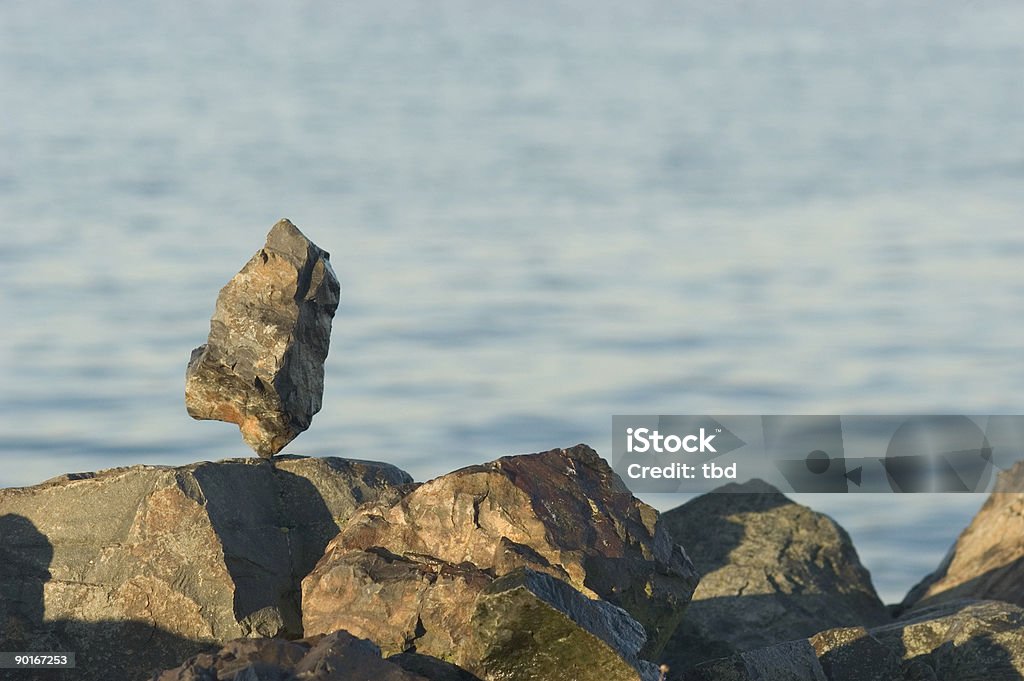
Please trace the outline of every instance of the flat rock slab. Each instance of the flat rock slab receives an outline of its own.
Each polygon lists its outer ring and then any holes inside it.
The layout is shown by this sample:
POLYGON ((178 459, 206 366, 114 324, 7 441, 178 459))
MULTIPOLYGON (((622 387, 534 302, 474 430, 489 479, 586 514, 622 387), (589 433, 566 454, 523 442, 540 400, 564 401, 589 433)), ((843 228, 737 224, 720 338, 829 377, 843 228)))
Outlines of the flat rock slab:
POLYGON ((359 504, 395 494, 412 479, 392 465, 331 458, 284 457, 271 462, 254 458, 172 467, 138 466, 58 478, 34 487, 0 490, 0 630, 13 650, 72 650, 80 652, 79 679, 133 678, 178 661, 210 644, 244 636, 302 636, 299 602, 300 583, 359 504))
POLYGON ((237 424, 245 441, 262 457, 272 457, 310 425, 313 416, 321 409, 325 360, 328 353, 332 321, 340 300, 340 285, 331 267, 328 254, 310 241, 289 220, 281 220, 270 230, 265 244, 219 293, 207 343, 193 350, 186 373, 185 400, 188 412, 193 418, 224 421, 237 424))
POLYGON ((662 523, 677 541, 685 546, 702 576, 682 624, 662 657, 677 672, 702 661, 806 637, 832 627, 885 624, 890 619, 847 533, 829 517, 796 503, 765 482, 757 480, 705 494, 662 514, 662 523))
POLYGON ((503 458, 487 464, 465 468, 423 484, 394 504, 363 507, 329 546, 323 559, 303 583, 303 618, 306 633, 325 633, 342 628, 379 642, 388 653, 410 649, 440 657, 452 654, 452 641, 468 624, 476 594, 492 580, 524 566, 564 581, 588 597, 604 599, 626 610, 644 626, 648 640, 645 655, 661 646, 676 627, 698 579, 688 558, 659 523, 657 511, 635 498, 605 461, 586 445, 503 458), (363 611, 342 606, 350 597, 372 608, 363 611), (360 589, 373 597, 359 597, 360 589), (372 613, 393 613, 394 618, 372 613), (388 649, 398 641, 398 650, 388 649))
POLYGON ((1018 462, 1015 466, 1000 475, 992 493, 969 525, 961 534, 941 565, 908 593, 901 606, 902 611, 968 598, 1002 600, 1024 607, 1024 474, 1024 462, 1018 462))

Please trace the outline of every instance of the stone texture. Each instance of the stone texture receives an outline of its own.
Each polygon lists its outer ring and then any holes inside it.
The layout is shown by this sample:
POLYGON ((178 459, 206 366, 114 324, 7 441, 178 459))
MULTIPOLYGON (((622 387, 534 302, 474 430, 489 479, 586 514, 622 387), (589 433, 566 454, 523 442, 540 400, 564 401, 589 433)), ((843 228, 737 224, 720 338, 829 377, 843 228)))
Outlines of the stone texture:
POLYGON ((1018 462, 1013 468, 1000 475, 992 493, 970 524, 961 534, 939 568, 911 590, 901 605, 901 611, 967 598, 1003 600, 1024 607, 1024 590, 1020 587, 1024 579, 1024 462, 1018 462))
POLYGON ((186 373, 185 403, 191 417, 237 423, 244 439, 261 457, 272 457, 310 425, 313 415, 321 409, 325 358, 328 352, 332 320, 339 303, 340 285, 329 263, 329 254, 310 242, 289 220, 281 220, 269 232, 265 244, 219 293, 207 343, 193 350, 186 373))
POLYGON ((929 674, 923 668, 928 666, 938 681, 1017 681, 1024 677, 1024 610, 1017 606, 997 601, 964 600, 945 603, 917 611, 894 623, 871 630, 871 634, 906 662, 916 662, 916 674, 929 674))
POLYGON ((482 679, 489 681, 508 679, 573 679, 577 681, 603 681, 614 680, 657 681, 659 672, 653 663, 639 660, 638 655, 646 643, 646 636, 642 626, 625 611, 604 601, 587 598, 564 582, 549 575, 522 568, 495 581, 477 599, 469 644, 463 648, 460 662, 482 679))
POLYGON ((861 628, 844 628, 821 632, 807 640, 792 641, 700 664, 682 674, 685 681, 940 681, 1018 681, 1024 677, 1024 610, 1011 604, 995 601, 959 601, 921 610, 907 618, 868 630, 861 628))
POLYGON ((367 681, 427 681, 424 677, 404 670, 397 665, 381 659, 379 650, 373 643, 340 631, 329 635, 308 640, 292 642, 275 639, 246 639, 230 641, 217 653, 197 655, 180 666, 154 675, 152 681, 367 681))
POLYGON ((644 654, 656 651, 673 631, 697 581, 689 559, 659 524, 657 511, 634 498, 608 464, 587 446, 500 459, 487 464, 465 468, 423 484, 393 505, 380 504, 362 509, 330 544, 323 559, 303 583, 304 624, 307 634, 345 629, 379 642, 388 653, 409 649, 442 658, 450 656, 469 623, 474 598, 492 580, 524 566, 563 580, 590 598, 603 598, 624 609, 643 625, 649 640, 644 654), (343 607, 351 598, 358 598, 359 608, 343 607))
POLYGON ((889 618, 846 532, 827 516, 792 501, 763 481, 756 480, 739 485, 733 483, 662 514, 662 523, 691 556, 702 576, 683 621, 662 657, 675 670, 680 671, 699 662, 784 641, 805 638, 821 630, 843 626, 881 624, 889 618))
POLYGON ((249 635, 301 636, 300 582, 322 556, 324 547, 360 503, 399 493, 397 488, 410 482, 409 476, 391 465, 330 458, 283 457, 270 462, 255 458, 172 467, 139 466, 61 477, 34 487, 0 490, 0 629, 8 642, 36 646, 13 650, 47 649, 46 644, 65 646, 59 649, 89 652, 77 678, 89 679, 92 672, 114 673, 122 679, 176 662, 212 643, 249 635), (105 668, 97 662, 109 656, 105 668))
POLYGON ((323 560, 303 584, 303 619, 307 633, 324 633, 344 622, 345 629, 358 636, 371 639, 380 646, 386 655, 413 650, 451 662, 459 660, 456 654, 471 634, 470 618, 477 596, 494 580, 491 575, 467 563, 457 565, 429 557, 399 556, 380 548, 365 550, 343 550, 332 544, 323 560))
POLYGON ((812 646, 805 640, 801 640, 779 644, 766 648, 740 653, 731 657, 706 662, 684 672, 681 678, 687 681, 830 681, 825 675, 812 646))
POLYGON ((829 681, 890 681, 901 677, 901 660, 894 652, 869 633, 864 627, 835 628, 811 636, 809 641, 829 681))

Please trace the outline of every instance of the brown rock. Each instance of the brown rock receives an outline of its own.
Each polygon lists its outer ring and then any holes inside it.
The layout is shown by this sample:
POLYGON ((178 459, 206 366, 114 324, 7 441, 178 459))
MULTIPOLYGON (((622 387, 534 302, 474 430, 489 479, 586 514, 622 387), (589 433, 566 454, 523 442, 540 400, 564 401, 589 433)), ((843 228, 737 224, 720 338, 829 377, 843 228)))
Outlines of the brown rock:
POLYGON ((186 373, 185 401, 189 415, 196 419, 219 420, 238 424, 245 441, 262 457, 271 457, 310 426, 313 415, 321 409, 325 357, 328 352, 332 320, 339 302, 340 286, 329 262, 329 254, 310 242, 289 220, 281 220, 269 232, 265 245, 219 293, 207 343, 193 350, 186 373))
POLYGON ((381 647, 386 656, 412 650, 456 662, 455 653, 471 634, 470 619, 477 596, 492 582, 493 576, 469 564, 456 565, 426 556, 398 556, 379 548, 367 550, 341 548, 333 543, 316 569, 304 582, 303 617, 307 633, 319 633, 342 620, 354 635, 371 639, 381 647))
POLYGON ((356 507, 410 481, 408 475, 387 464, 343 460, 287 457, 270 462, 254 458, 177 467, 139 466, 59 478, 34 487, 0 490, 0 563, 10 569, 0 568, 0 631, 16 631, 25 649, 89 651, 78 666, 80 679, 132 678, 204 649, 208 644, 245 636, 300 636, 299 584, 323 553, 323 549, 356 507))
POLYGON ((1024 578, 1024 462, 1018 462, 1014 467, 1000 475, 992 493, 969 525, 961 534, 939 568, 911 590, 900 606, 903 611, 966 598, 1001 600, 1024 606, 1024 590, 1020 587, 1024 578))
POLYGON ((763 481, 756 479, 742 485, 731 484, 662 514, 662 522, 678 543, 686 547, 702 577, 682 624, 663 654, 672 668, 678 672, 701 661, 807 637, 819 631, 836 627, 879 624, 890 620, 847 533, 829 517, 794 502, 763 481))
POLYGON ((524 566, 563 580, 587 596, 604 599, 625 609, 644 626, 649 640, 645 653, 660 648, 674 629, 697 581, 690 561, 659 524, 657 511, 634 498, 608 464, 586 445, 574 448, 506 458, 453 472, 422 485, 393 505, 362 509, 330 544, 327 553, 303 584, 304 624, 307 634, 344 629, 360 632, 388 648, 396 642, 437 657, 451 656, 452 650, 428 611, 445 612, 445 626, 460 632, 473 612, 467 605, 484 582, 524 566), (396 617, 363 616, 342 605, 360 590, 379 590, 380 605, 370 613, 388 610, 396 617), (416 603, 416 620, 408 603, 416 603), (459 588, 451 588, 451 578, 458 581, 459 588), (375 557, 359 556, 361 552, 375 553, 375 557))

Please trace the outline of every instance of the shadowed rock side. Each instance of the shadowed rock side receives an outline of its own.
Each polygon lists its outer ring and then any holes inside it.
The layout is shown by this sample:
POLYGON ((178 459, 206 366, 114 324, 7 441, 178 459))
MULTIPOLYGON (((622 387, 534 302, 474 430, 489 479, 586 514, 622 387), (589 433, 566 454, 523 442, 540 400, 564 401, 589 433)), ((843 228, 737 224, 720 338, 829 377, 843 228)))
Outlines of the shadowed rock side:
POLYGON ((1024 610, 1010 604, 994 601, 959 601, 916 612, 912 617, 872 629, 860 627, 823 631, 808 639, 788 642, 704 663, 684 673, 683 680, 689 681, 1020 681, 1024 676, 1024 610))
POLYGON ((166 666, 213 643, 247 635, 301 637, 300 582, 359 503, 398 493, 397 488, 411 481, 408 475, 388 464, 331 459, 284 458, 273 463, 254 458, 176 467, 139 466, 61 477, 31 488, 0 489, 0 510, 4 569, 0 567, 0 592, 5 596, 1 610, 5 632, 24 628, 24 637, 39 641, 53 634, 80 655, 79 678, 128 678, 166 666), (117 656, 119 627, 140 645, 135 655, 117 656), (98 654, 115 661, 99 670, 87 661, 98 654))
POLYGON ((1024 606, 1024 484, 1024 462, 1018 462, 1014 467, 1000 475, 992 493, 969 525, 961 534, 939 568, 911 590, 901 604, 902 611, 964 598, 997 599, 1024 606))
POLYGON ((193 351, 186 372, 185 403, 191 417, 237 423, 246 443, 262 457, 271 457, 310 426, 312 418, 321 408, 325 359, 328 353, 332 320, 340 300, 340 285, 329 263, 329 254, 312 243, 288 220, 280 220, 269 232, 265 244, 219 293, 207 343, 193 351))
POLYGON ((685 546, 702 576, 684 619, 662 656, 676 675, 697 662, 804 637, 821 630, 841 626, 881 624, 889 618, 846 532, 827 516, 792 501, 764 481, 756 480, 739 485, 733 483, 662 514, 662 523, 679 544, 685 546))
POLYGON ((369 641, 357 638, 342 630, 326 636, 293 642, 276 639, 242 639, 229 642, 218 652, 197 655, 179 667, 155 675, 151 681, 428 681, 423 676, 407 671, 395 664, 381 659, 379 648, 369 641))
POLYGON ((573 679, 577 681, 658 681, 658 671, 655 665, 638 657, 647 640, 644 630, 626 611, 601 600, 587 598, 564 582, 545 574, 522 568, 495 581, 477 598, 469 642, 462 651, 463 663, 484 679, 573 679))
POLYGON ((462 661, 477 598, 497 578, 524 567, 559 578, 589 598, 602 598, 622 608, 643 625, 648 639, 644 656, 660 648, 674 629, 695 586, 697 577, 690 561, 659 524, 657 511, 634 498, 608 464, 587 446, 500 459, 487 464, 465 468, 423 484, 393 505, 379 504, 363 507, 329 546, 324 557, 303 583, 303 620, 307 635, 344 629, 377 642, 387 654, 411 650, 456 662, 462 661))

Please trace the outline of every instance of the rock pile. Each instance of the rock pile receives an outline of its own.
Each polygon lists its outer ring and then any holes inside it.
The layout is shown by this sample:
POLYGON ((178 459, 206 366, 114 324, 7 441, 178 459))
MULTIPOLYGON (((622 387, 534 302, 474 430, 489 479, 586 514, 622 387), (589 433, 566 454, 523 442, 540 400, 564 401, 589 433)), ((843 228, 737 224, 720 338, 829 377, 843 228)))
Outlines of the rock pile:
MULTIPOLYGON (((605 619, 608 610, 586 614, 584 601, 564 593, 566 588, 593 602, 600 598, 623 610, 622 615, 639 623, 645 656, 656 654, 674 631, 697 582, 697 575, 683 550, 670 539, 655 510, 633 497, 607 463, 587 446, 500 459, 488 464, 461 469, 422 485, 392 505, 380 503, 362 508, 328 547, 323 559, 303 582, 303 622, 307 635, 343 629, 378 643, 386 653, 410 650, 452 660, 471 670, 481 670, 483 650, 497 644, 473 642, 488 614, 480 611, 483 602, 500 602, 493 594, 505 591, 494 580, 522 569, 549 576, 565 586, 546 588, 537 576, 518 577, 541 609, 572 601, 577 623, 605 619)), ((641 651, 629 649, 621 652, 626 659, 641 651)), ((528 612, 508 606, 506 614, 528 612)))
POLYGON ((329 254, 312 243, 289 220, 281 220, 270 230, 265 244, 219 293, 207 343, 193 350, 186 373, 185 403, 191 417, 237 423, 245 441, 262 457, 270 458, 309 426, 313 417, 321 408, 324 372, 323 365, 328 352, 332 320, 339 303, 340 285, 329 263, 329 254))
MULTIPOLYGON (((77 679, 154 679, 158 681, 562 681, 657 681, 665 674, 654 665, 669 661, 672 681, 1018 681, 1024 677, 1024 609, 1005 601, 952 600, 920 605, 897 620, 888 619, 845 532, 833 522, 758 482, 698 498, 662 516, 632 496, 607 464, 590 448, 582 445, 473 465, 419 485, 391 465, 344 460, 282 457, 202 463, 177 468, 142 466, 61 477, 35 487, 0 490, 0 635, 5 649, 78 651, 77 679)), ((968 569, 967 555, 1014 562, 1014 493, 998 492, 966 531, 942 575, 968 569), (971 544, 984 535, 985 521, 1002 530, 987 552, 971 544)), ((1005 491, 1021 472, 1017 469, 999 483, 1005 491)))

